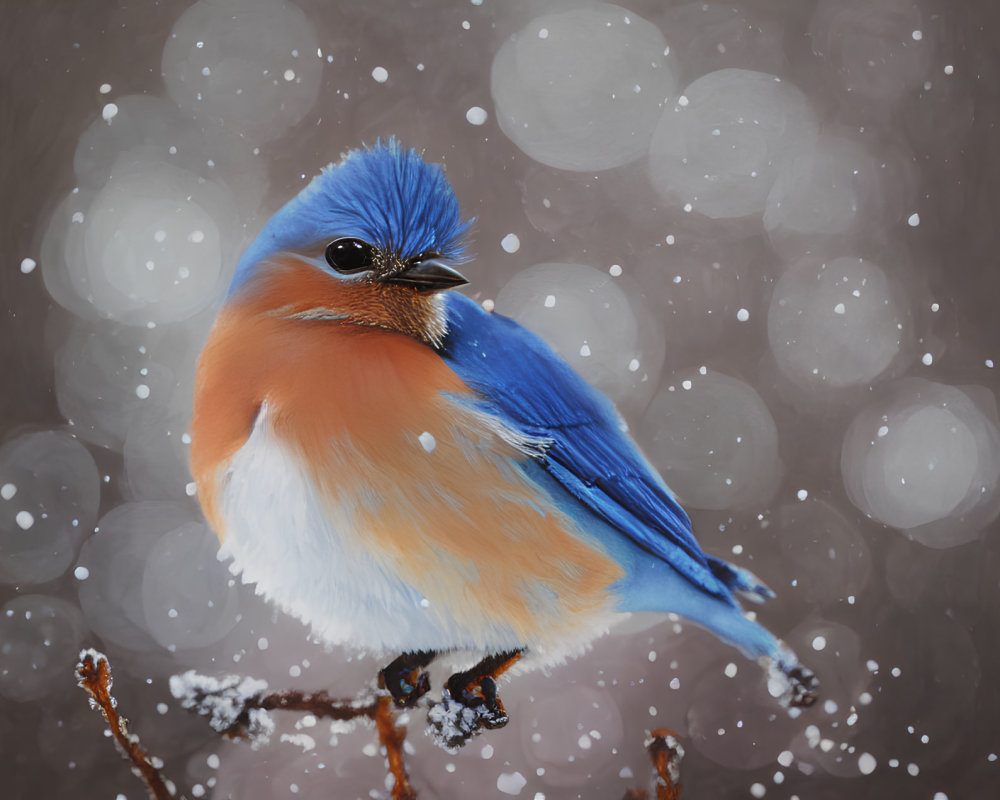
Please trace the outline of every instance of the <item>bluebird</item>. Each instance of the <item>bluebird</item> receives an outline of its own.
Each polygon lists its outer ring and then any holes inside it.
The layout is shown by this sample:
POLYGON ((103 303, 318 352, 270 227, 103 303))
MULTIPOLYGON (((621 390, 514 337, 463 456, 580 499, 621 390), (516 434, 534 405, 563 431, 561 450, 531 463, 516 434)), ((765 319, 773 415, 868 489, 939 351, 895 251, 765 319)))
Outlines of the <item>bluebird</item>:
POLYGON ((436 654, 460 651, 483 659, 447 680, 444 695, 477 713, 479 726, 498 727, 507 721, 495 679, 524 655, 548 665, 578 654, 628 611, 676 612, 766 665, 787 703, 811 704, 818 683, 787 646, 743 613, 737 595, 760 600, 774 596, 753 574, 703 552, 679 503, 627 433, 610 400, 589 385, 542 340, 506 316, 489 312, 453 289, 468 282, 456 268, 465 261, 468 226, 442 169, 392 140, 351 152, 326 169, 269 220, 237 264, 231 287, 198 362, 190 459, 201 505, 235 571, 273 602, 309 625, 318 638, 393 659, 379 679, 400 705, 411 705, 430 688, 425 668, 436 654))

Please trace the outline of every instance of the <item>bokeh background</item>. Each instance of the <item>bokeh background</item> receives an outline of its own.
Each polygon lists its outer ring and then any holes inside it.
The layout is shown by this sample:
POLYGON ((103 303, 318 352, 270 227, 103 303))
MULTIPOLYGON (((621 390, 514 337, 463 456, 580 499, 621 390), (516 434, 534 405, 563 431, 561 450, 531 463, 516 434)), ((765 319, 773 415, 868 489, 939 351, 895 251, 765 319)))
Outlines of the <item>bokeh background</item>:
POLYGON ((313 643, 302 625, 268 608, 215 561, 216 542, 200 516, 186 464, 193 365, 239 254, 270 214, 343 150, 393 134, 446 167, 466 215, 478 217, 469 293, 543 334, 580 372, 615 399, 643 447, 688 507, 704 547, 758 572, 780 595, 756 613, 818 671, 824 690, 817 706, 791 717, 769 698, 761 670, 703 632, 672 619, 636 617, 566 667, 518 677, 503 690, 513 721, 449 756, 424 736, 422 714, 410 716, 409 769, 423 797, 621 798, 627 786, 646 784, 645 730, 666 724, 683 739, 685 798, 994 798, 1000 781, 1000 530, 998 227, 1000 200, 1000 6, 990 0, 744 0, 735 3, 635 0, 624 7, 585 2, 242 0, 76 2, 7 0, 0 37, 3 334, 0 338, 0 796, 139 799, 143 794, 71 677, 79 647, 95 645, 110 654, 124 713, 189 798, 383 797, 385 771, 371 730, 340 731, 316 719, 278 716, 279 733, 261 750, 222 741, 169 697, 167 677, 186 668, 257 676, 277 687, 322 688, 350 697, 369 683, 380 663, 313 643))

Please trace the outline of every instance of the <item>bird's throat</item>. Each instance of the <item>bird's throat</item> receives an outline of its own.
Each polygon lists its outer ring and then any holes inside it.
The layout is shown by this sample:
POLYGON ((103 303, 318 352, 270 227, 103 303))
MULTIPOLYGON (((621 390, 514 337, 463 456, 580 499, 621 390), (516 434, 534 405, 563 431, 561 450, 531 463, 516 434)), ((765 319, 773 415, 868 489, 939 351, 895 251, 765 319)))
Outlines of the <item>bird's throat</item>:
POLYGON ((240 302, 252 305, 255 313, 299 322, 355 325, 378 328, 402 334, 434 347, 439 347, 447 331, 444 297, 439 293, 423 292, 410 287, 378 282, 337 280, 310 265, 292 257, 273 259, 270 269, 264 271, 244 289, 240 302))

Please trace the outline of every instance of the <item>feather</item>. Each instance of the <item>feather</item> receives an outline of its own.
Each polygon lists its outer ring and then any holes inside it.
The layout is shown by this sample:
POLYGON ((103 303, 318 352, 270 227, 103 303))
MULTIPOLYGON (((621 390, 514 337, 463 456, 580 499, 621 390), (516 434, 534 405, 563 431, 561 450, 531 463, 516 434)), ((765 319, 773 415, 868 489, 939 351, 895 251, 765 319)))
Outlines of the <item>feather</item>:
POLYGON ((282 251, 295 251, 342 236, 357 237, 403 260, 420 253, 435 252, 444 260, 459 263, 465 260, 465 236, 473 220, 462 221, 456 197, 441 167, 425 163, 415 149, 404 150, 393 137, 386 142, 378 141, 372 148, 352 150, 337 165, 331 164, 312 180, 308 186, 274 215, 239 261, 229 293, 244 283, 261 261, 282 251))
POLYGON ((509 318, 484 312, 475 302, 453 292, 447 296, 448 333, 439 352, 453 370, 479 395, 482 408, 522 435, 549 442, 539 463, 578 502, 652 554, 671 565, 694 584, 711 594, 730 599, 730 589, 744 589, 743 572, 719 566, 725 563, 708 559, 692 534, 690 521, 658 474, 618 424, 618 416, 609 400, 590 386, 541 339, 509 318))

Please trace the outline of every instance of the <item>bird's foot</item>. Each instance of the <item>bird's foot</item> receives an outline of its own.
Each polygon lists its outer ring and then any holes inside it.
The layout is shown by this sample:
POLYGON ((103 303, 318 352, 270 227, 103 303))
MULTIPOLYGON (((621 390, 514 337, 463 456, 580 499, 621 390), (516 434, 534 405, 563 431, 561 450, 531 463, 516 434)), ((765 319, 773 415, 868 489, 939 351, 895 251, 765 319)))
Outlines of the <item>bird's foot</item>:
POLYGON ((430 682, 428 673, 422 669, 429 664, 436 654, 429 651, 420 651, 413 653, 404 653, 379 672, 378 681, 379 687, 388 691, 397 706, 405 708, 413 707, 420 698, 430 690, 430 682))
POLYGON ((768 661, 768 692, 786 707, 797 707, 802 708, 811 706, 816 702, 818 695, 819 681, 813 671, 799 663, 792 652, 787 650, 778 657, 768 661))
POLYGON ((491 677, 485 677, 475 691, 470 691, 466 686, 456 690, 458 695, 452 695, 450 684, 443 692, 441 701, 431 705, 428 714, 429 727, 428 732, 439 746, 451 753, 455 753, 471 739, 485 730, 502 727, 510 721, 497 694, 496 681, 491 677))
POLYGON ((789 705, 793 707, 810 707, 816 702, 818 696, 819 680, 811 670, 799 664, 786 673, 792 688, 792 694, 789 700, 789 705))
POLYGON ((496 678, 516 662, 522 656, 520 651, 491 655, 470 670, 452 675, 448 680, 440 703, 432 705, 428 717, 431 727, 429 731, 439 745, 450 752, 454 752, 472 738, 487 729, 497 729, 505 726, 510 719, 498 694, 496 678))
POLYGON ((463 684, 461 679, 465 676, 461 674, 450 677, 447 685, 447 689, 450 696, 466 707, 475 711, 483 726, 488 729, 495 729, 503 727, 508 723, 509 719, 499 695, 496 680, 491 676, 484 676, 475 684, 463 684))

